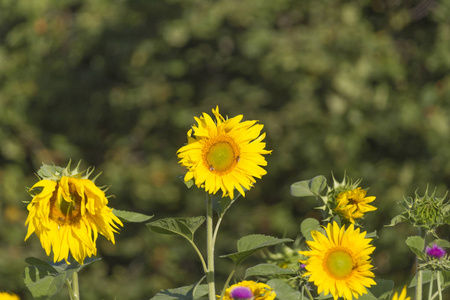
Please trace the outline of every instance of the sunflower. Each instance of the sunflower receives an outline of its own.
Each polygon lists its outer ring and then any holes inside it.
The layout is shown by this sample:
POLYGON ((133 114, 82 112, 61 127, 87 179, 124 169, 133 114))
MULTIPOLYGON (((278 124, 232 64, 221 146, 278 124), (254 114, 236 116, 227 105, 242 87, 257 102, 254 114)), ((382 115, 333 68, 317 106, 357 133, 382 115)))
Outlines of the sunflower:
POLYGON ((375 211, 377 208, 369 204, 374 201, 376 197, 372 196, 370 197, 366 197, 367 191, 359 187, 349 191, 341 192, 336 198, 336 206, 335 210, 342 215, 353 224, 355 223, 355 219, 362 218, 366 212, 375 211))
MULTIPOLYGON (((249 299, 254 300, 275 300, 276 295, 271 287, 263 283, 259 283, 252 281, 243 281, 229 287, 225 292, 223 300, 245 300, 249 299)), ((218 299, 220 298, 218 295, 218 299)))
POLYGON ((94 184, 94 182, 86 178, 82 178, 76 171, 73 175, 66 167, 60 175, 67 174, 72 176, 57 176, 53 174, 47 179, 42 179, 31 188, 29 192, 35 192, 33 199, 27 206, 29 213, 25 225, 29 227, 25 239, 26 241, 33 232, 37 235, 48 256, 53 249, 53 262, 64 260, 69 263, 68 259, 70 254, 78 263, 83 264, 84 259, 97 254, 96 241, 99 233, 115 244, 114 234, 118 230, 118 225, 123 226, 122 222, 112 213, 112 209, 107 206, 108 202, 104 192, 94 184), (37 188, 41 191, 36 192, 37 188))
POLYGON ((234 188, 241 194, 245 196, 245 190, 249 190, 255 182, 254 177, 260 178, 267 173, 261 166, 267 166, 264 155, 272 152, 264 149, 266 145, 263 141, 266 133, 260 134, 264 126, 254 121, 241 121, 244 116, 240 115, 227 120, 219 114, 219 107, 212 110, 215 121, 205 112, 201 118, 194 118, 198 125, 194 125, 187 133, 188 144, 180 148, 177 152, 180 164, 188 169, 184 178, 186 182, 193 179, 197 187, 204 187, 209 194, 214 194, 220 190, 223 192, 223 197, 229 196, 234 199, 234 188))
POLYGON ((407 289, 405 285, 400 295, 399 297, 397 292, 396 292, 393 297, 392 300, 408 300, 412 299, 410 297, 406 297, 407 295, 407 289))
POLYGON ((15 294, 8 293, 4 292, 0 292, 0 300, 20 300, 20 298, 15 294))
POLYGON ((374 275, 371 270, 373 266, 370 263, 370 254, 376 249, 369 243, 373 240, 365 238, 366 232, 361 233, 359 228, 355 229, 352 223, 346 231, 344 227, 340 228, 335 221, 332 225, 329 223, 325 229, 326 235, 318 231, 311 231, 314 241, 308 241, 307 243, 311 250, 307 251, 301 251, 300 254, 305 255, 308 259, 300 262, 306 265, 306 272, 303 276, 309 276, 308 280, 316 285, 319 293, 323 293, 327 296, 330 292, 335 300, 339 297, 343 297, 347 300, 351 300, 353 295, 356 299, 361 295, 367 293, 366 288, 376 284, 372 278, 374 275))

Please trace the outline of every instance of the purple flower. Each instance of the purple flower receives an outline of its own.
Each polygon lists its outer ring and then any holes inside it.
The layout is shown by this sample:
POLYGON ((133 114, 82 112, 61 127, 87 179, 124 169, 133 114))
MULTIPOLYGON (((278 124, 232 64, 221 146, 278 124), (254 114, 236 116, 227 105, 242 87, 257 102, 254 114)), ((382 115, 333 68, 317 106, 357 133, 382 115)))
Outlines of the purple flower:
POLYGON ((446 251, 442 248, 436 245, 437 244, 432 244, 434 245, 430 248, 431 247, 426 247, 426 254, 431 257, 439 259, 443 258, 446 254, 446 251))
POLYGON ((300 268, 303 269, 306 267, 306 264, 300 264, 300 268))
POLYGON ((253 294, 251 290, 247 287, 238 286, 231 291, 231 295, 232 299, 238 300, 242 300, 253 299, 253 294))

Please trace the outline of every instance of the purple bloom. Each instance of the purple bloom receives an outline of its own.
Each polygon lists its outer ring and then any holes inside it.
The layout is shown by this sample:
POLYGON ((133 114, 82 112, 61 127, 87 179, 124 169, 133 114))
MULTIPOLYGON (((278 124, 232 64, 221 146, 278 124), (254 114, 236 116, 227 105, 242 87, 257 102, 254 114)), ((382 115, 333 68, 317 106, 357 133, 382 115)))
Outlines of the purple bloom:
POLYGON ((304 269, 306 266, 306 264, 302 264, 301 263, 300 268, 304 269))
POLYGON ((253 297, 252 291, 247 287, 238 286, 231 291, 231 295, 232 299, 239 300, 243 300, 252 299, 253 297))
POLYGON ((430 248, 431 247, 426 247, 426 254, 431 257, 440 259, 444 257, 446 255, 446 251, 442 248, 435 244, 430 248))

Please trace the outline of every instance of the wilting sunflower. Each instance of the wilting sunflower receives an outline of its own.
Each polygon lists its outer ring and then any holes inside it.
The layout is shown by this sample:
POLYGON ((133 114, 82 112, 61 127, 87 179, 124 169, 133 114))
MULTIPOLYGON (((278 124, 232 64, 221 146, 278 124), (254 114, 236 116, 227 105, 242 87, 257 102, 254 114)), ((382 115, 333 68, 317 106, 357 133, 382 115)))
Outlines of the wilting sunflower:
POLYGON ((20 300, 19 296, 18 296, 15 294, 3 292, 0 292, 0 300, 20 300))
POLYGON ((25 240, 34 232, 40 240, 42 246, 49 256, 52 249, 54 263, 63 259, 68 263, 69 254, 82 265, 85 258, 97 254, 96 241, 99 233, 115 244, 114 233, 118 230, 118 225, 123 226, 122 222, 112 213, 112 209, 107 206, 108 202, 104 192, 88 179, 89 174, 78 173, 78 166, 75 171, 70 171, 68 167, 64 169, 55 166, 53 173, 46 171, 52 167, 44 165, 38 174, 41 179, 30 190, 34 197, 27 207, 29 213, 25 225, 28 225, 28 231, 25 240))
POLYGON ((208 193, 213 194, 219 190, 223 191, 223 197, 229 196, 234 199, 234 188, 245 196, 245 190, 249 190, 255 182, 254 177, 259 178, 267 173, 261 166, 267 166, 264 155, 272 152, 264 149, 266 145, 263 141, 266 133, 260 134, 264 126, 254 121, 241 121, 244 116, 240 115, 232 118, 226 119, 220 115, 218 107, 212 110, 215 117, 215 121, 205 112, 201 118, 194 118, 198 124, 193 126, 187 133, 188 144, 180 148, 177 152, 180 164, 188 169, 184 178, 186 182, 192 179, 198 187, 204 187, 208 193))
POLYGON ((263 283, 259 283, 252 281, 243 281, 229 287, 225 292, 223 300, 271 300, 275 299, 276 295, 271 287, 263 283))
POLYGON ((399 297, 397 292, 396 292, 393 297, 392 300, 408 300, 412 299, 410 297, 406 297, 407 295, 407 288, 405 285, 400 295, 399 297))
POLYGON ((336 211, 344 216, 348 220, 352 223, 355 223, 355 219, 362 218, 366 212, 375 211, 377 208, 369 204, 375 200, 375 196, 366 197, 367 191, 359 187, 349 191, 342 192, 337 196, 336 201, 336 211))
POLYGON ((307 260, 300 262, 305 264, 306 272, 303 276, 310 276, 308 280, 316 285, 319 293, 330 294, 336 299, 343 296, 347 300, 351 300, 353 295, 357 300, 360 295, 367 293, 366 288, 376 284, 372 278, 374 275, 371 270, 373 267, 370 262, 370 254, 376 249, 369 243, 373 240, 365 238, 366 232, 361 233, 359 228, 355 229, 352 223, 346 231, 344 227, 340 228, 335 222, 332 224, 328 224, 325 229, 326 235, 318 231, 311 231, 314 241, 308 241, 307 243, 311 250, 307 251, 301 251, 300 254, 307 256, 307 260))

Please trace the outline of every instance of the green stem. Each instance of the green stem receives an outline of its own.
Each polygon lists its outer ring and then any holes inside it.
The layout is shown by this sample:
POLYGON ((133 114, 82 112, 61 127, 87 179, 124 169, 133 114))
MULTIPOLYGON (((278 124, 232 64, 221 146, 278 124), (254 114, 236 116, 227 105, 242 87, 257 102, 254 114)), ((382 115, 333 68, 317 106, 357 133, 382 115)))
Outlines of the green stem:
POLYGON ((209 300, 215 300, 216 296, 215 292, 214 265, 214 254, 213 231, 213 216, 212 199, 210 195, 211 194, 207 194, 207 209, 206 214, 207 248, 207 271, 206 275, 207 279, 209 295, 209 300))
POLYGON ((71 283, 72 282, 68 279, 66 279, 66 282, 65 282, 67 286, 69 292, 70 300, 74 300, 74 295, 71 283))
POLYGON ((439 295, 439 300, 442 300, 442 293, 441 286, 440 275, 440 271, 437 271, 437 287, 439 295))
POLYGON ((205 274, 206 272, 207 274, 207 268, 206 263, 200 251, 193 241, 187 238, 186 238, 193 247, 197 253, 199 257, 202 264, 202 266, 205 274))
POLYGON ((237 267, 237 265, 235 265, 232 271, 228 277, 224 285, 221 293, 220 300, 224 299, 225 292, 228 287, 230 281, 232 277, 233 277, 237 267))
POLYGON ((429 289, 429 294, 428 299, 431 300, 432 298, 433 283, 434 279, 434 272, 432 272, 431 275, 429 289))
POLYGON ((307 287, 305 287, 305 289, 307 293, 310 300, 314 300, 313 296, 312 295, 307 287))
POLYGON ((79 286, 78 277, 78 273, 76 272, 75 271, 72 275, 72 284, 74 300, 80 300, 79 286))
MULTIPOLYGON (((418 269, 419 267, 419 263, 417 255, 416 258, 416 272, 417 276, 416 293, 416 299, 422 299, 422 285, 423 275, 423 271, 418 269)), ((425 240, 426 232, 425 233, 423 237, 422 235, 422 230, 420 227, 418 230, 418 235, 425 240)))

